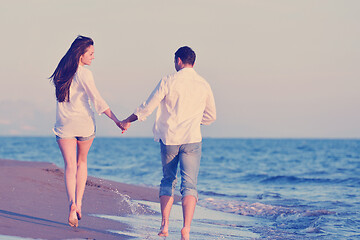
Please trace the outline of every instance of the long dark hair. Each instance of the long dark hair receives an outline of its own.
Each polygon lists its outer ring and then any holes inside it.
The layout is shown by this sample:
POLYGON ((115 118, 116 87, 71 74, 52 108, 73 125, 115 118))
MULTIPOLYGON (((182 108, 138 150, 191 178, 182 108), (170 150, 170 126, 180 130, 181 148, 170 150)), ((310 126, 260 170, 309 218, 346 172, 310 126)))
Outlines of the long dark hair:
POLYGON ((60 61, 57 67, 54 72, 50 77, 50 78, 55 86, 56 92, 56 97, 58 102, 69 102, 69 91, 72 80, 78 68, 80 58, 86 51, 89 46, 94 44, 93 39, 79 35, 73 42, 69 49, 60 61))

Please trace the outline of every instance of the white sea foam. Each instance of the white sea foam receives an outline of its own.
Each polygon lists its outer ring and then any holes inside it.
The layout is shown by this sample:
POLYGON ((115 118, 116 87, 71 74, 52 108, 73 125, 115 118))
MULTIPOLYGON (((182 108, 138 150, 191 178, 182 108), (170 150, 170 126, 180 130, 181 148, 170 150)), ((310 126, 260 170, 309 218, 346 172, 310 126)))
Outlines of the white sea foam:
POLYGON ((17 236, 1 235, 0 236, 0 240, 43 240, 41 239, 25 238, 17 236))
POLYGON ((212 198, 208 198, 199 201, 199 205, 207 208, 219 211, 247 216, 257 216, 272 217, 293 215, 297 215, 306 217, 311 216, 317 216, 324 215, 333 214, 335 213, 327 210, 306 210, 286 207, 270 205, 256 202, 257 203, 252 203, 233 200, 216 199, 212 198))
POLYGON ((124 201, 128 207, 129 206, 131 213, 132 214, 136 215, 141 214, 147 211, 146 210, 144 207, 144 205, 142 205, 134 201, 132 201, 129 195, 120 193, 117 189, 112 191, 119 195, 118 202, 119 200, 119 206, 121 206, 124 201))

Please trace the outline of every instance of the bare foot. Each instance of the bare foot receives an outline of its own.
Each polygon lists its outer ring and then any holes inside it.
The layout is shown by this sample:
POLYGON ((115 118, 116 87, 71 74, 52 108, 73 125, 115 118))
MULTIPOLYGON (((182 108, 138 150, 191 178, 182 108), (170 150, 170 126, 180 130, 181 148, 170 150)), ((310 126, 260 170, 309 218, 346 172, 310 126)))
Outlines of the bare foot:
POLYGON ((70 226, 74 227, 78 227, 78 220, 76 212, 76 205, 72 203, 70 206, 69 217, 68 222, 70 226))
POLYGON ((76 212, 78 220, 81 220, 82 216, 81 212, 81 206, 79 207, 78 205, 76 211, 76 212))
POLYGON ((189 239, 190 232, 190 228, 188 227, 183 227, 181 231, 181 240, 189 240, 190 238, 189 239))
POLYGON ((169 235, 168 232, 168 227, 164 225, 162 227, 161 225, 160 232, 159 231, 158 236, 165 237, 167 237, 169 235))

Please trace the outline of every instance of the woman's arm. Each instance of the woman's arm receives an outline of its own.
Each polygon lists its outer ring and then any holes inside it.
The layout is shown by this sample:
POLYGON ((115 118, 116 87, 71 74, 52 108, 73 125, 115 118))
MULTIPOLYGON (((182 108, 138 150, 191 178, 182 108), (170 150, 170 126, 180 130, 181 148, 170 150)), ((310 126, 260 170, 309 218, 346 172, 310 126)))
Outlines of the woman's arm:
POLYGON ((111 110, 109 107, 108 109, 106 109, 103 113, 106 115, 117 124, 119 121, 116 116, 111 110))
POLYGON ((106 109, 103 113, 107 116, 112 120, 113 120, 118 127, 122 129, 122 133, 123 133, 130 127, 130 123, 126 123, 122 121, 119 121, 115 114, 112 112, 110 108, 106 109))

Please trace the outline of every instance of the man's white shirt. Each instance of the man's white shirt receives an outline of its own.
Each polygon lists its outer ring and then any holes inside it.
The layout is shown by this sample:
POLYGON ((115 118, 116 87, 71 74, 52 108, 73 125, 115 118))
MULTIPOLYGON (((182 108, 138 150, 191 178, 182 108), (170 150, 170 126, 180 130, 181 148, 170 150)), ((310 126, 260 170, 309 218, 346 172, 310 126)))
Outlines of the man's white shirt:
POLYGON ((162 78, 147 100, 136 109, 134 113, 138 118, 139 121, 144 121, 158 106, 154 128, 153 126, 154 140, 157 141, 161 140, 165 145, 178 145, 190 143, 201 142, 202 138, 200 126, 210 124, 216 120, 216 110, 214 98, 211 88, 205 79, 198 75, 193 68, 184 68, 175 73, 162 78))

